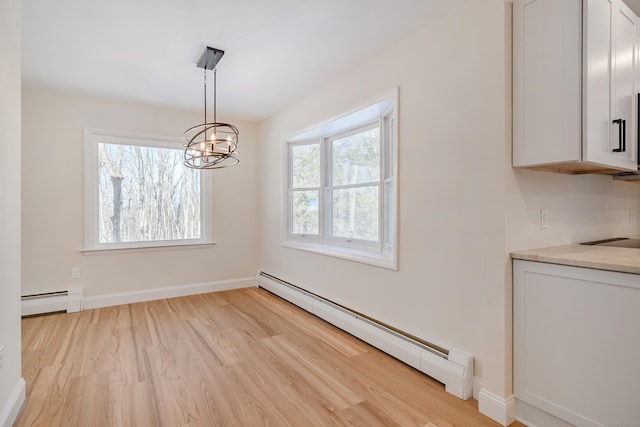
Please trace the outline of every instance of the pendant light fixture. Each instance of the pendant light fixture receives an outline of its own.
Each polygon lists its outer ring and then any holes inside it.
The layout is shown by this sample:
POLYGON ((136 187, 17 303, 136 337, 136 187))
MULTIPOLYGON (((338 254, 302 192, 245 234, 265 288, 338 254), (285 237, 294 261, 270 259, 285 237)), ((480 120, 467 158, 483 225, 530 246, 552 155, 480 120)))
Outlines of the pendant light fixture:
POLYGON ((189 129, 184 132, 185 143, 184 162, 185 166, 196 169, 216 169, 236 165, 239 161, 237 149, 239 132, 237 128, 230 124, 217 122, 216 109, 216 68, 217 64, 224 54, 224 51, 207 46, 197 63, 198 68, 204 68, 204 122, 189 129), (207 122, 207 70, 213 70, 213 89, 214 107, 213 122, 207 122))

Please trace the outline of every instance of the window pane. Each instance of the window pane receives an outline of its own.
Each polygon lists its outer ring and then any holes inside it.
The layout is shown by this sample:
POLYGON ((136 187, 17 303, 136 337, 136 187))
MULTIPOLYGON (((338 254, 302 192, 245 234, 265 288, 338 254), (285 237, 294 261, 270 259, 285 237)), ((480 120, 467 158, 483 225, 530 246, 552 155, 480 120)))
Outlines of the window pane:
POLYGON ((371 129, 333 140, 331 145, 332 163, 332 185, 335 186, 364 183, 374 182, 379 180, 380 168, 380 154, 379 127, 371 129))
POLYGON ((333 236, 335 237, 373 241, 379 241, 379 196, 378 185, 344 189, 337 189, 332 191, 332 212, 333 236))
POLYGON ((99 143, 98 147, 99 151, 99 243, 138 242, 164 240, 196 239, 201 237, 200 178, 198 171, 184 167, 182 150, 152 147, 99 143))
POLYGON ((291 147, 292 153, 292 188, 297 188, 320 187, 320 145, 316 143, 307 145, 295 145, 291 147))
POLYGON ((292 204, 292 228, 291 232, 295 234, 312 234, 317 235, 319 232, 319 191, 293 191, 291 200, 292 204))

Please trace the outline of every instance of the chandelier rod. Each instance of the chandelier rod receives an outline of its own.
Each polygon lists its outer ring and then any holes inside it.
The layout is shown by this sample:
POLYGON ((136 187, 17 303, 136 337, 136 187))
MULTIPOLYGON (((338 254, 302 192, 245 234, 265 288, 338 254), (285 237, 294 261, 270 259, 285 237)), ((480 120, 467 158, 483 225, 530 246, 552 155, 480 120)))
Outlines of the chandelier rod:
POLYGON ((214 86, 213 90, 214 96, 214 123, 217 123, 217 92, 217 67, 213 69, 214 79, 213 77, 214 82, 214 86))
MULTIPOLYGON (((213 71, 214 75, 213 79, 214 113, 213 123, 217 123, 217 68, 214 68, 213 71)), ((204 72, 204 121, 203 123, 207 124, 207 70, 205 67, 204 72)))

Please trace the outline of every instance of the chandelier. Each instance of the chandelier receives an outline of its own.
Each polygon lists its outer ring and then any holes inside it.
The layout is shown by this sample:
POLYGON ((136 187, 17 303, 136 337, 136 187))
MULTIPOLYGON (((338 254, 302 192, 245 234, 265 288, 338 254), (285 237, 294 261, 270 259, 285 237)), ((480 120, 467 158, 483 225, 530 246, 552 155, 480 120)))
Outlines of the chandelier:
POLYGON ((207 46, 197 63, 198 68, 204 68, 204 122, 188 129, 184 133, 185 143, 184 162, 185 166, 196 169, 216 169, 236 165, 239 161, 239 154, 237 150, 239 132, 235 126, 230 124, 217 122, 216 109, 216 65, 224 54, 224 51, 207 46), (214 100, 213 115, 213 122, 207 122, 207 70, 213 70, 213 96, 214 100))

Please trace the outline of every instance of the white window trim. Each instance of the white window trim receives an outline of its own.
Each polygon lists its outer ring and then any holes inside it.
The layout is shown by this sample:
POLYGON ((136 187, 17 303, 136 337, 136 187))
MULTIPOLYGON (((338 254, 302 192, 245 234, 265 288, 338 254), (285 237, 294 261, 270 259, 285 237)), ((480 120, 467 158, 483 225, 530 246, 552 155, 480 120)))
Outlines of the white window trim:
POLYGON ((126 145, 136 145, 175 149, 183 149, 183 141, 179 139, 152 135, 91 128, 84 128, 84 246, 82 250, 85 254, 103 251, 122 251, 157 250, 161 248, 174 248, 199 246, 216 244, 213 238, 212 219, 213 208, 211 190, 211 175, 206 173, 200 173, 201 214, 201 239, 183 239, 133 242, 99 243, 98 232, 98 184, 99 180, 98 161, 98 143, 108 143, 126 145))
POLYGON ((307 243, 288 240, 281 243, 283 247, 300 250, 333 257, 375 266, 393 270, 398 270, 397 263, 397 258, 387 252, 383 251, 379 253, 331 245, 320 243, 307 243))
MULTIPOLYGON (((398 271, 398 113, 398 87, 338 117, 288 138, 283 143, 283 164, 287 167, 283 175, 282 210, 282 246, 362 263, 398 271), (392 164, 393 176, 390 178, 383 174, 386 170, 384 164, 387 160, 384 154, 381 160, 381 177, 379 185, 380 199, 380 242, 373 244, 369 242, 359 245, 345 245, 337 239, 327 237, 324 229, 326 225, 324 218, 327 212, 321 213, 319 221, 319 235, 298 235, 290 233, 291 213, 289 209, 291 158, 289 151, 290 145, 310 143, 320 141, 321 169, 321 178, 319 196, 320 210, 327 209, 327 204, 323 201, 326 197, 326 155, 322 138, 330 138, 346 131, 356 129, 384 116, 389 116, 392 120, 394 142, 392 149, 392 164), (392 234, 395 238, 392 247, 385 243, 384 219, 385 183, 391 181, 394 196, 391 208, 395 221, 391 226, 392 234)), ((382 145, 381 154, 387 149, 382 145)))
POLYGON ((394 245, 397 249, 397 244, 398 228, 397 224, 398 220, 398 211, 397 207, 398 193, 397 178, 398 166, 397 138, 398 133, 397 122, 397 101, 394 104, 389 106, 383 114, 383 122, 381 128, 382 133, 386 134, 382 150, 388 156, 391 154, 391 161, 387 158, 384 159, 381 168, 382 186, 380 192, 380 197, 386 201, 386 187, 389 182, 393 188, 394 202, 391 211, 395 220, 392 224, 388 233, 386 231, 386 225, 384 221, 384 205, 381 205, 381 210, 380 214, 382 231, 382 238, 381 245, 383 253, 388 256, 394 256, 394 245), (388 242, 388 234, 391 234, 396 240, 392 246, 388 242), (388 149, 391 142, 392 150, 388 149))

